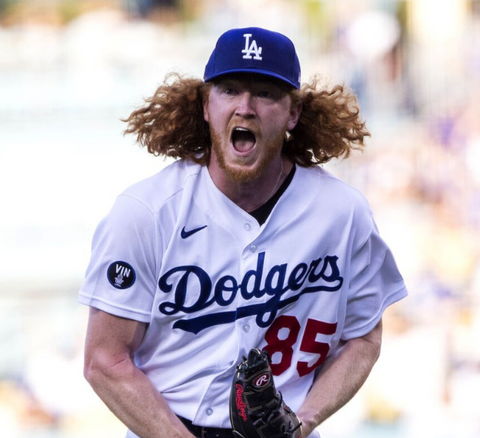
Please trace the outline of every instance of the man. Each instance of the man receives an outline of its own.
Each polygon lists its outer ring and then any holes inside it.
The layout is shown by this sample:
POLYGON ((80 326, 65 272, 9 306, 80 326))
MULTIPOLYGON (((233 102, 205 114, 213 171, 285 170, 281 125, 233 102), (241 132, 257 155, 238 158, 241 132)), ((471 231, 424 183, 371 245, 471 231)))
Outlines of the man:
POLYGON ((365 197, 318 166, 334 157, 347 156, 353 148, 362 148, 367 132, 353 97, 339 85, 330 90, 319 90, 316 81, 300 88, 300 67, 293 43, 283 35, 258 28, 231 29, 220 37, 205 69, 204 81, 171 76, 154 95, 128 118, 128 133, 135 133, 151 154, 180 158, 157 174, 131 187, 118 197, 111 211, 100 224, 93 239, 92 257, 78 301, 91 307, 86 343, 85 376, 99 396, 129 430, 127 436, 144 438, 204 436, 232 437, 227 405, 236 364, 254 347, 270 352, 275 382, 285 401, 300 417, 304 438, 348 401, 364 383, 380 352, 382 314, 386 307, 406 296, 406 289, 389 250, 379 235, 365 197))

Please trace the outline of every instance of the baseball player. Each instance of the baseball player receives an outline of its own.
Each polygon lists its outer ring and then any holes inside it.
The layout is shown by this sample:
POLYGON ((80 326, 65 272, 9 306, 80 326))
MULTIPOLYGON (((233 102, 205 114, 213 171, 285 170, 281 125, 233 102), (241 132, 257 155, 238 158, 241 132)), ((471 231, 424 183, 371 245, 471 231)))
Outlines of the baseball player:
POLYGON ((302 421, 302 437, 315 433, 315 428, 344 405, 359 390, 380 354, 382 314, 386 308, 408 294, 391 252, 377 230, 369 204, 361 194, 322 168, 320 164, 362 148, 369 133, 359 115, 355 98, 340 85, 324 91, 315 81, 301 86, 300 66, 293 43, 284 35, 259 28, 230 29, 220 37, 206 66, 203 80, 174 76, 169 78, 144 105, 129 116, 127 129, 153 154, 178 158, 157 174, 135 184, 121 194, 94 234, 91 259, 78 300, 90 308, 85 357, 85 377, 106 405, 128 428, 127 437, 155 438, 168 437, 233 438, 229 416, 230 385, 238 363, 254 348, 269 352, 274 380, 284 400, 302 421))

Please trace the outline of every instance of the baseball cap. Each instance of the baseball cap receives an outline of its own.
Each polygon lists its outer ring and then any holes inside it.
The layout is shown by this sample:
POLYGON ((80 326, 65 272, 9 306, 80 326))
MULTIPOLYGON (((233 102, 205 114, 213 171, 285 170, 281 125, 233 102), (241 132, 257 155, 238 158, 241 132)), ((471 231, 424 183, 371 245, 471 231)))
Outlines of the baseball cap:
POLYGON ((205 68, 204 81, 207 82, 224 75, 234 73, 256 73, 282 80, 297 89, 300 88, 301 76, 300 64, 292 41, 282 34, 257 27, 250 27, 229 30, 220 36, 205 68))

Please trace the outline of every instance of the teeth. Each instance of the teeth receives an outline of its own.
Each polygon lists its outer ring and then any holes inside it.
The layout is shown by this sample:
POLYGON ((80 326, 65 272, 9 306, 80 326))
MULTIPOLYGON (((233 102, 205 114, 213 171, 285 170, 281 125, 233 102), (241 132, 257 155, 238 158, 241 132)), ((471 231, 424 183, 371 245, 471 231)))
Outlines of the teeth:
POLYGON ((248 129, 240 127, 236 127, 235 130, 247 132, 249 131, 248 129))

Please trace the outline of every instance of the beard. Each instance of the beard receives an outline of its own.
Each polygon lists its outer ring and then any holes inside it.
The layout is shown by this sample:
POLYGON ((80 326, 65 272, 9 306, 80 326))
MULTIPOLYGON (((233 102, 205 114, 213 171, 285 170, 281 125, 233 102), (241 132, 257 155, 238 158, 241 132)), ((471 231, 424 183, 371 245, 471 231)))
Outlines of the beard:
MULTIPOLYGON (((218 134, 210 127, 210 132, 212 149, 215 153, 219 167, 223 170, 228 178, 237 183, 249 183, 254 181, 260 177, 268 167, 271 162, 276 156, 280 154, 283 147, 285 132, 281 132, 275 137, 266 142, 264 146, 265 150, 254 167, 246 165, 241 167, 231 165, 226 161, 224 148, 221 140, 221 136, 218 134)), ((235 163, 241 166, 241 161, 240 160, 235 163)))

